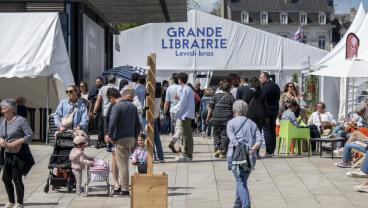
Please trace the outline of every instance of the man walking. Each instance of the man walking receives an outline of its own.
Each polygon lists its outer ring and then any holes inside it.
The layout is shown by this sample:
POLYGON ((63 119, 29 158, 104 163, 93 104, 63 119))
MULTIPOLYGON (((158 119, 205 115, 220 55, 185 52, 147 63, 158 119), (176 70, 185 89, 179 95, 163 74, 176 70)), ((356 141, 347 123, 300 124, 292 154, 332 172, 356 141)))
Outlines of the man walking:
MULTIPOLYGON (((141 127, 138 114, 137 109, 128 99, 130 95, 127 90, 123 92, 123 99, 114 105, 111 110, 108 135, 106 139, 107 141, 111 141, 115 146, 115 154, 117 166, 119 174, 118 178, 118 182, 121 191, 121 195, 129 196, 129 159, 130 151, 133 146, 135 142, 135 139, 138 135, 141 129, 141 127)), ((119 190, 113 192, 119 195, 119 190)))
MULTIPOLYGON (((115 76, 111 75, 108 78, 108 84, 105 86, 101 87, 101 88, 99 91, 96 103, 94 107, 93 114, 95 117, 97 114, 97 112, 100 105, 102 105, 102 109, 103 127, 107 126, 106 125, 106 115, 110 105, 111 104, 107 96, 107 90, 110 88, 114 88, 118 89, 117 85, 116 87, 115 84, 116 80, 115 76)), ((99 140, 96 146, 97 149, 105 146, 105 145, 102 137, 102 141, 99 140)), ((111 147, 107 150, 110 151, 111 151, 111 147)))
POLYGON ((192 88, 187 85, 188 75, 185 73, 178 73, 178 80, 179 84, 182 88, 179 91, 179 102, 176 117, 177 115, 177 119, 180 119, 182 124, 182 134, 184 151, 182 155, 175 159, 179 162, 188 162, 192 161, 193 155, 193 139, 191 125, 192 120, 195 118, 195 105, 193 92, 192 88))
POLYGON ((173 153, 177 153, 177 151, 175 148, 175 143, 179 140, 180 134, 177 134, 181 132, 175 132, 177 117, 177 115, 176 117, 179 100, 178 99, 178 93, 181 88, 178 81, 178 76, 175 72, 172 75, 171 81, 172 79, 172 85, 167 88, 166 93, 166 97, 164 107, 164 113, 165 115, 168 111, 170 112, 170 116, 171 124, 170 131, 171 135, 173 135, 172 139, 169 145, 169 147, 173 153))
POLYGON ((266 119, 266 124, 263 128, 264 133, 264 137, 266 146, 266 150, 265 157, 272 157, 276 147, 276 134, 275 130, 276 124, 276 120, 279 110, 280 89, 279 86, 272 81, 270 79, 270 75, 266 72, 262 72, 259 79, 262 85, 262 91, 264 94, 268 103, 266 111, 267 118, 266 119))
MULTIPOLYGON (((95 86, 92 87, 89 93, 88 100, 90 102, 89 111, 89 118, 91 121, 93 117, 93 123, 92 127, 93 127, 97 126, 98 136, 98 144, 103 143, 104 137, 104 127, 103 125, 104 123, 102 115, 102 109, 100 105, 97 110, 95 115, 93 115, 94 107, 96 104, 96 103, 98 96, 99 91, 103 85, 103 77, 97 77, 95 82, 95 86)), ((98 147, 100 146, 98 145, 97 145, 98 147)))

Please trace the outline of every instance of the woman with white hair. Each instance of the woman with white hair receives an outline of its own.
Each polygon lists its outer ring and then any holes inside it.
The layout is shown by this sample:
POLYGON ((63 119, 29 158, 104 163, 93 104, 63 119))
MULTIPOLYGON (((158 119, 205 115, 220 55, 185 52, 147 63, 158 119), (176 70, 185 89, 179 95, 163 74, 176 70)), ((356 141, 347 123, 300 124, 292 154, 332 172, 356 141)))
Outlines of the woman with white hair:
POLYGON ((242 100, 236 100, 233 105, 234 118, 230 120, 227 124, 227 134, 230 141, 228 150, 227 155, 228 164, 230 169, 231 168, 236 181, 236 197, 234 207, 251 207, 247 182, 249 175, 255 164, 257 151, 260 147, 263 142, 260 132, 256 124, 245 116, 248 110, 248 105, 242 100), (249 154, 249 161, 247 161, 247 168, 234 161, 235 161, 236 154, 233 152, 239 153, 237 148, 241 148, 242 143, 245 148, 243 149, 249 150, 243 153, 245 154, 249 154))
POLYGON ((24 191, 24 185, 22 179, 22 175, 26 175, 34 163, 34 161, 27 143, 33 139, 33 132, 25 118, 16 115, 17 109, 15 100, 11 99, 4 99, 0 104, 2 112, 4 116, 0 123, 0 147, 4 148, 5 152, 3 172, 2 180, 3 180, 8 197, 9 202, 4 207, 23 207, 24 191), (15 204, 15 200, 14 185, 17 198, 17 204, 15 204))

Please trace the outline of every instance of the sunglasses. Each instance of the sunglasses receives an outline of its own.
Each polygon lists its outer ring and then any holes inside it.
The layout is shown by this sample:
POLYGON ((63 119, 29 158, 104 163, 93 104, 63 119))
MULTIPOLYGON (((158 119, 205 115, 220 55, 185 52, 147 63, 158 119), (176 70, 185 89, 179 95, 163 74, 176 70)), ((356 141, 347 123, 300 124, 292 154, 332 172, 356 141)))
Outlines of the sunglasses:
POLYGON ((287 86, 290 88, 294 88, 294 86, 292 85, 287 86))
POLYGON ((86 86, 84 86, 84 85, 80 85, 81 88, 86 86))
POLYGON ((72 94, 73 92, 73 90, 66 90, 65 93, 68 94, 72 94))

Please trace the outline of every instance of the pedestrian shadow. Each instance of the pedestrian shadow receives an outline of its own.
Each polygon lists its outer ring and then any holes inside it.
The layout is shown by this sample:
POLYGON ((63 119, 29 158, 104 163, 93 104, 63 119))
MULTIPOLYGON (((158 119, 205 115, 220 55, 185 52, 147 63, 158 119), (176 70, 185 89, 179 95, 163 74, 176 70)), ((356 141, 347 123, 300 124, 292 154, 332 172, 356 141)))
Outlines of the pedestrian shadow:
MULTIPOLYGON (((24 203, 24 206, 55 206, 60 204, 56 202, 46 202, 44 203, 24 203)), ((5 204, 0 204, 1 207, 5 206, 5 204)))
POLYGON ((190 162, 185 162, 169 161, 165 161, 165 163, 199 163, 214 162, 226 162, 226 159, 215 159, 213 160, 193 160, 190 162))
POLYGON ((193 187, 168 187, 168 190, 173 191, 180 189, 187 189, 185 190, 192 189, 196 189, 193 187))
POLYGON ((174 192, 176 193, 168 193, 168 196, 178 196, 191 195, 191 193, 178 193, 174 192))

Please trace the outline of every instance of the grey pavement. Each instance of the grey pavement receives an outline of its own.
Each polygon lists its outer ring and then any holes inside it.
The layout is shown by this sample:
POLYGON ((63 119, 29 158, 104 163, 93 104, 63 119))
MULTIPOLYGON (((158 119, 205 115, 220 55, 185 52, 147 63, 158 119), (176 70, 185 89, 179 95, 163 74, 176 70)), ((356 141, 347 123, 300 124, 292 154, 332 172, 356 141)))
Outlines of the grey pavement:
MULTIPOLYGON (((346 171, 351 170, 334 167, 334 163, 341 159, 322 158, 318 156, 306 157, 308 156, 286 158, 281 156, 272 158, 257 160, 256 168, 249 179, 249 188, 251 195, 252 207, 261 208, 302 208, 306 207, 311 208, 332 208, 368 207, 368 194, 354 192, 351 187, 367 180, 346 177, 346 171)), ((166 163, 154 165, 155 173, 165 172, 169 175, 168 203, 171 208, 227 208, 233 206, 235 191, 235 184, 233 176, 227 169, 226 160, 213 158, 213 152, 212 139, 207 139, 195 136, 194 159, 193 163, 177 163, 173 160, 177 155, 170 152, 167 147, 169 136, 161 136, 164 146, 166 163)), ((25 179, 25 207, 36 207, 40 208, 53 207, 57 208, 68 207, 130 207, 130 198, 114 198, 106 196, 106 191, 102 189, 102 184, 95 184, 97 188, 90 191, 90 197, 77 197, 73 194, 68 194, 65 189, 59 192, 51 191, 45 195, 43 191, 48 173, 47 168, 52 147, 38 144, 32 144, 31 148, 37 163, 25 179)), ((110 160, 110 154, 103 149, 86 148, 87 154, 95 155, 106 160, 110 160)), ((7 198, 3 183, 0 183, 0 206, 7 202, 7 198)), ((131 175, 135 168, 131 166, 131 175)))

